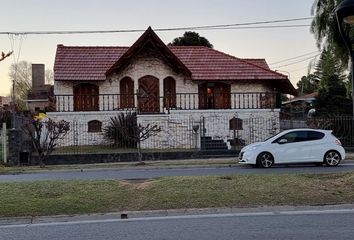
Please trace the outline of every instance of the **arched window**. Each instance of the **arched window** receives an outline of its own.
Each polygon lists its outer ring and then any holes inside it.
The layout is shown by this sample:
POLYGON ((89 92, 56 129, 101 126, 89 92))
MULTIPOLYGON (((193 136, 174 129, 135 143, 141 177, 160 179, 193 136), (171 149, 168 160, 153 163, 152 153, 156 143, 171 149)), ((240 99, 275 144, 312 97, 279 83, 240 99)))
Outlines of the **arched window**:
POLYGON ((99 109, 99 88, 97 85, 86 83, 83 83, 76 85, 73 90, 74 94, 74 111, 98 111, 99 109))
POLYGON ((169 108, 176 108, 176 83, 175 79, 171 77, 166 77, 163 82, 164 94, 164 107, 169 108))
POLYGON ((123 108, 133 108, 135 107, 134 100, 134 83, 132 79, 128 77, 124 77, 120 82, 120 107, 123 108))
POLYGON ((88 124, 88 132, 102 132, 102 122, 101 122, 97 120, 91 120, 93 121, 89 121, 88 124))

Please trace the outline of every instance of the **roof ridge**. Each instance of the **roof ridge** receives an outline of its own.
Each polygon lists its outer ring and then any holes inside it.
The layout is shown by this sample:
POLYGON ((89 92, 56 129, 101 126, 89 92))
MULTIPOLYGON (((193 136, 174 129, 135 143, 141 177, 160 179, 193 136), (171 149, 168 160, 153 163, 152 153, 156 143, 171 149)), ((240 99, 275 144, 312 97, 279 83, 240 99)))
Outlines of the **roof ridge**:
POLYGON ((280 76, 284 77, 288 79, 288 76, 285 75, 270 69, 265 68, 261 66, 248 61, 243 59, 240 59, 240 60, 249 64, 257 67, 272 73, 277 75, 280 76))
POLYGON ((243 58, 241 59, 248 60, 264 60, 265 62, 265 58, 243 58))
POLYGON ((68 46, 61 44, 57 44, 58 49, 59 47, 62 48, 129 48, 129 46, 79 46, 77 45, 73 46, 75 45, 68 46))
POLYGON ((173 46, 167 45, 167 47, 172 48, 202 48, 213 49, 205 46, 196 45, 186 46, 184 46, 180 45, 182 46, 173 46))
POLYGON ((256 67, 269 72, 276 74, 276 75, 288 78, 286 75, 282 74, 270 69, 265 68, 256 64, 250 62, 243 58, 239 58, 234 56, 218 50, 212 49, 210 50, 212 50, 220 53, 224 55, 228 56, 237 60, 239 60, 245 63, 256 67))

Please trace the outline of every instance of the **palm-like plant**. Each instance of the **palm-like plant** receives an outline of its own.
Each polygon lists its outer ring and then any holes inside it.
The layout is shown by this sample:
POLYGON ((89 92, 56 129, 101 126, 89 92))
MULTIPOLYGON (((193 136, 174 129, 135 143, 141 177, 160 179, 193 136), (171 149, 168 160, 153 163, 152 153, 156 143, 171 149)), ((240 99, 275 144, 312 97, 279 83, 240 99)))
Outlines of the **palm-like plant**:
POLYGON ((116 147, 136 148, 137 144, 135 140, 132 136, 137 136, 137 116, 135 112, 128 112, 127 114, 121 113, 115 117, 111 117, 108 126, 103 129, 105 139, 112 143, 116 147))

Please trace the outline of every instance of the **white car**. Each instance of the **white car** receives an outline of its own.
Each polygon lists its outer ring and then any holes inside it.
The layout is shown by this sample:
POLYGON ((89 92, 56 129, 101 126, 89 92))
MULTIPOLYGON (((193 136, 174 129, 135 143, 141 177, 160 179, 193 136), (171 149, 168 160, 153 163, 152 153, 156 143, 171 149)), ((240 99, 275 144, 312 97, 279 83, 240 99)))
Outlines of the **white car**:
POLYGON ((239 156, 239 163, 246 164, 259 167, 268 168, 275 164, 304 163, 312 162, 320 165, 325 164, 328 166, 337 166, 341 160, 345 159, 345 151, 341 144, 341 142, 333 135, 331 130, 305 129, 293 129, 284 131, 267 139, 263 142, 259 142, 248 145, 241 149, 239 156))

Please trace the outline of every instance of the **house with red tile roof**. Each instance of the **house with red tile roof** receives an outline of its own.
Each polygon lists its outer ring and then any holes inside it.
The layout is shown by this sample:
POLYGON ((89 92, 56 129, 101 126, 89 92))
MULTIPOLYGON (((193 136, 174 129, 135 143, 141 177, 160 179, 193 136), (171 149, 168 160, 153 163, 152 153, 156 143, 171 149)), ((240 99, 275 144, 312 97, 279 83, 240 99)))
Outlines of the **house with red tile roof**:
MULTIPOLYGON (((56 111, 51 113, 52 117, 84 122, 99 121, 103 122, 120 112, 136 111, 141 121, 150 120, 167 122, 173 119, 193 119, 193 124, 199 121, 201 116, 215 115, 231 118, 235 116, 241 117, 256 116, 275 119, 279 119, 280 99, 280 93, 295 95, 296 91, 290 82, 287 76, 271 70, 264 59, 241 59, 210 48, 199 46, 167 46, 150 27, 149 27, 131 47, 92 46, 88 47, 58 45, 54 65, 54 88, 56 111)), ((190 131, 192 126, 187 126, 185 131, 190 131)), ((214 131, 220 135, 219 130, 214 131)))

